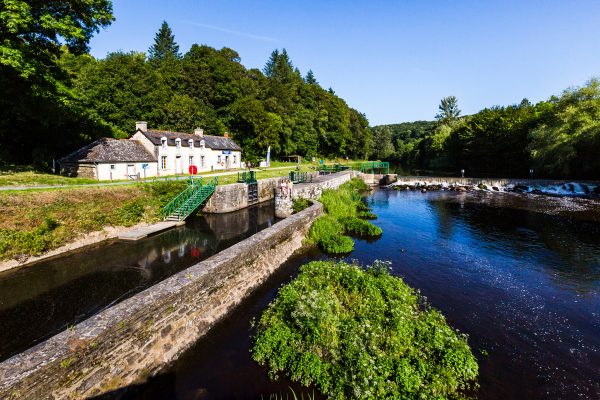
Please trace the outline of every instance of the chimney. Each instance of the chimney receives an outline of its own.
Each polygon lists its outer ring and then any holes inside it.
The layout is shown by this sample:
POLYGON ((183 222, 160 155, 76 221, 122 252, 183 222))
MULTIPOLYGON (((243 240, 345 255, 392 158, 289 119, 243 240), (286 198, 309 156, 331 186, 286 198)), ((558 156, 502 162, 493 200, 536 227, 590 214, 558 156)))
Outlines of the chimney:
POLYGON ((223 136, 226 138, 229 138, 229 133, 227 132, 225 132, 223 136))
POLYGON ((200 128, 197 128, 194 130, 194 134, 200 137, 203 137, 204 136, 203 131, 204 130, 200 128))
POLYGON ((144 133, 146 133, 148 129, 147 124, 147 122, 143 121, 138 121, 140 122, 136 122, 136 132, 139 130, 143 132, 144 133))

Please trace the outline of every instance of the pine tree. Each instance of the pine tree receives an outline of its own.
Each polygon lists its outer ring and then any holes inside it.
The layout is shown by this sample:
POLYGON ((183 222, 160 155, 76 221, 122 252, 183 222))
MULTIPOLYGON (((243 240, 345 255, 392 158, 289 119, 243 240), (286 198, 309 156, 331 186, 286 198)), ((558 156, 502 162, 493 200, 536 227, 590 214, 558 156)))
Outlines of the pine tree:
POLYGON ((318 84, 318 83, 316 79, 312 70, 309 70, 306 75, 305 78, 305 82, 308 84, 318 84))
POLYGON ((179 47, 175 40, 174 36, 171 29, 166 21, 163 21, 161 27, 155 36, 155 41, 149 50, 149 60, 154 61, 162 61, 170 58, 179 59, 181 56, 179 52, 179 47))
POLYGON ((462 111, 458 107, 457 102, 457 98, 454 96, 449 96, 441 99, 440 104, 438 108, 440 112, 434 117, 444 123, 452 121, 457 119, 462 111))
POLYGON ((279 57, 279 52, 277 49, 273 50, 268 60, 263 69, 263 72, 266 77, 271 78, 275 76, 276 72, 277 65, 279 57))

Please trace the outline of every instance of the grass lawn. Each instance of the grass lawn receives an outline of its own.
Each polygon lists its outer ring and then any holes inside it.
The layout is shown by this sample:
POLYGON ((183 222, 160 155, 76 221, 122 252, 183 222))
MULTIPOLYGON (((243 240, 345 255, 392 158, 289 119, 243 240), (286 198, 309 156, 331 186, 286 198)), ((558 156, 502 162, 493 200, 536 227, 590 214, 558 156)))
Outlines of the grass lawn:
POLYGON ((0 170, 0 186, 22 186, 69 185, 84 184, 97 183, 96 179, 82 178, 73 178, 57 175, 33 171, 34 170, 24 171, 4 170, 0 170))

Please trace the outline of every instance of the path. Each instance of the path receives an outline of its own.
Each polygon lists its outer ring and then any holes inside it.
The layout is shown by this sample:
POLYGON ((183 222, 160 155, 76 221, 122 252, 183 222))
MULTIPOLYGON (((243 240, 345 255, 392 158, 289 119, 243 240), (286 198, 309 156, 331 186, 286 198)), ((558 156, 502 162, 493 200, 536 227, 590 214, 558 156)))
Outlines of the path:
MULTIPOLYGON (((62 185, 48 185, 26 186, 0 186, 0 191, 21 191, 25 190, 48 189, 71 188, 96 187, 103 186, 109 186, 128 185, 143 182, 149 182, 169 180, 187 179, 188 175, 182 175, 178 176, 171 176, 163 178, 149 178, 145 180, 135 181, 103 182, 88 184, 62 185)), ((244 170, 237 170, 233 171, 228 171, 196 175, 199 177, 215 177, 236 174, 244 170)), ((287 169, 293 170, 296 167, 290 166, 284 166, 282 167, 275 167, 263 169, 260 171, 267 171, 287 169)))

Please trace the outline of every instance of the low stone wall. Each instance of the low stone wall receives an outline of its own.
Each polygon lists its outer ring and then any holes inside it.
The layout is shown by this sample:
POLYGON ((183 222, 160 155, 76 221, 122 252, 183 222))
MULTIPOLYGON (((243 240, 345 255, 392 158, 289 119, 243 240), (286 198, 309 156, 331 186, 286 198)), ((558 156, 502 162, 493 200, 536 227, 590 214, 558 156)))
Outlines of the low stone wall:
POLYGON ((0 397, 13 399, 80 398, 97 395, 141 381, 159 372, 207 332, 215 323, 229 312, 257 287, 296 250, 301 247, 302 241, 312 223, 322 212, 322 204, 316 203, 310 207, 195 265, 63 332, 21 354, 0 363, 0 397))
MULTIPOLYGON (((215 191, 202 210, 207 213, 225 213, 242 209, 249 206, 248 199, 248 185, 244 183, 234 183, 236 184, 222 185, 217 186, 215 191)), ((271 178, 258 180, 258 203, 274 199, 274 189, 279 186, 282 181, 290 179, 283 177, 271 178)))

